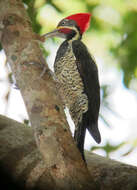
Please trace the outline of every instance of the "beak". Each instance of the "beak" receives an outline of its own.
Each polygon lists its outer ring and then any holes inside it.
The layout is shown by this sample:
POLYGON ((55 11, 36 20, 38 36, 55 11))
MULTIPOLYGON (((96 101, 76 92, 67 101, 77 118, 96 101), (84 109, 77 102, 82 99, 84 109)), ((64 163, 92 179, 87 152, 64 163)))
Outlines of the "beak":
POLYGON ((65 38, 65 34, 61 32, 59 32, 59 29, 56 29, 51 32, 44 34, 42 37, 46 38, 44 39, 55 37, 65 38))

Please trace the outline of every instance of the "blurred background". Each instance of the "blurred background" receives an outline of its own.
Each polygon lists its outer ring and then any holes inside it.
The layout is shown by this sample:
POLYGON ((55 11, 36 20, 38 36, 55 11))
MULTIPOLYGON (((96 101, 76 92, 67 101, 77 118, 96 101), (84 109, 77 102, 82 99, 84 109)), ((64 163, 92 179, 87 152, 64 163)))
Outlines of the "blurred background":
MULTIPOLYGON (((99 123, 99 128, 102 137, 102 141, 100 145, 97 145, 89 134, 86 135, 85 149, 90 150, 100 155, 106 156, 123 162, 137 166, 137 1, 135 0, 80 0, 70 0, 66 1, 62 0, 24 0, 24 5, 31 19, 33 30, 37 33, 41 35, 54 29, 60 20, 69 15, 81 12, 88 12, 92 13, 91 23, 90 27, 83 37, 83 41, 86 45, 91 53, 94 57, 98 66, 101 89, 101 103, 99 123)), ((6 62, 6 57, 0 45, 0 113, 21 122, 29 123, 28 116, 19 90, 16 85, 9 66, 6 62)), ((56 39, 48 39, 45 43, 40 45, 49 66, 53 71, 53 67, 56 51, 63 40, 55 38, 56 39)), ((74 126, 70 117, 68 114, 68 110, 65 110, 68 116, 68 121, 71 127, 73 133, 74 126)))

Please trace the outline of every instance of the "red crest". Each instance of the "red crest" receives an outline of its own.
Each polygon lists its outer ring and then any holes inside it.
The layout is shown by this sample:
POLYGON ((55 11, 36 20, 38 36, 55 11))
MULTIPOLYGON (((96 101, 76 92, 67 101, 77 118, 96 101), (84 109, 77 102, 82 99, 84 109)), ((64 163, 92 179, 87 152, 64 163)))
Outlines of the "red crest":
POLYGON ((71 15, 65 18, 66 19, 68 19, 76 21, 77 24, 80 29, 81 33, 81 34, 87 30, 89 26, 91 14, 89 13, 76 13, 78 14, 71 15))

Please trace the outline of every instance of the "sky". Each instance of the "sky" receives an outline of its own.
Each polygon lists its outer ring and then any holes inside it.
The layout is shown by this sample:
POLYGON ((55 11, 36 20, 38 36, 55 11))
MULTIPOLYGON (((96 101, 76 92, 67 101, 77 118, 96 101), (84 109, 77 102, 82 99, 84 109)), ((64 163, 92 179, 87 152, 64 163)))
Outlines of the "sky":
MULTIPOLYGON (((122 73, 118 72, 115 68, 113 69, 108 68, 104 67, 100 59, 95 57, 98 66, 99 72, 100 84, 113 84, 113 90, 110 85, 110 92, 109 101, 116 113, 116 115, 111 113, 107 110, 102 110, 103 109, 102 105, 101 107, 102 112, 107 119, 110 124, 111 128, 107 127, 101 119, 99 119, 99 129, 101 134, 102 140, 101 144, 97 145, 87 131, 87 135, 86 133, 85 149, 89 150, 91 146, 104 146, 108 140, 111 144, 116 145, 124 141, 129 143, 123 146, 119 150, 112 153, 110 155, 111 158, 130 164, 137 166, 137 148, 130 154, 126 156, 120 156, 130 149, 134 139, 137 138, 137 125, 136 127, 137 121, 137 100, 135 92, 126 89, 122 82, 122 73)), ((0 114, 5 115, 20 122, 22 122, 24 119, 28 119, 28 117, 23 100, 21 96, 20 91, 16 89, 14 85, 9 85, 7 75, 8 68, 5 65, 6 61, 6 57, 3 50, 0 53, 0 106, 0 114), (9 88, 11 91, 8 103, 5 99, 5 95, 8 91, 9 88)), ((53 65, 57 48, 57 46, 54 46, 54 54, 52 54, 48 57, 47 62, 49 63, 49 67, 53 70, 53 65)), ((66 108, 67 118, 69 123, 73 132, 74 130, 74 125, 66 108)), ((104 150, 96 150, 95 152, 100 155, 106 156, 104 150)), ((53 49, 53 46, 47 43, 46 45, 47 51, 53 49)))

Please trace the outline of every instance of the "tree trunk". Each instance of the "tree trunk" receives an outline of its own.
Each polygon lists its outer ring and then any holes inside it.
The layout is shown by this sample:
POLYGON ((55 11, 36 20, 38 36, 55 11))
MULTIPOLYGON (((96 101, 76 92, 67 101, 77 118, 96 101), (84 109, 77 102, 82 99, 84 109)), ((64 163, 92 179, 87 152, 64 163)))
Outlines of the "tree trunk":
MULTIPOLYGON (((24 189, 32 189, 34 188, 38 190, 41 189, 47 190, 45 189, 58 189, 56 182, 53 178, 50 172, 42 158, 36 146, 35 140, 34 140, 32 128, 5 117, 6 116, 0 116, 0 175, 2 176, 0 182, 1 187, 3 182, 4 178, 6 178, 6 186, 9 181, 11 190, 11 183, 13 186, 13 182, 20 185, 24 189)), ((96 185, 96 190, 137 190, 137 167, 135 167, 128 165, 93 154, 89 152, 86 152, 87 165, 91 175, 91 181, 93 178, 96 185)), ((53 171, 56 172, 56 169, 53 165, 53 171)), ((4 187, 7 189, 7 186, 4 187)), ((80 173, 77 175, 81 175, 80 173)), ((16 189, 20 189, 19 187, 16 189)), ((58 173, 55 174, 58 175, 58 173)))

